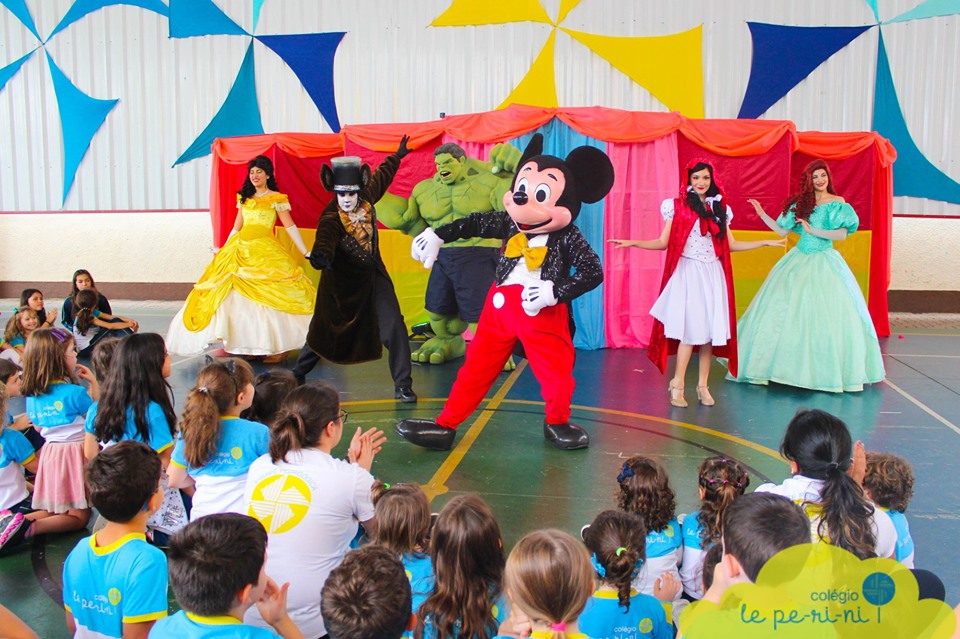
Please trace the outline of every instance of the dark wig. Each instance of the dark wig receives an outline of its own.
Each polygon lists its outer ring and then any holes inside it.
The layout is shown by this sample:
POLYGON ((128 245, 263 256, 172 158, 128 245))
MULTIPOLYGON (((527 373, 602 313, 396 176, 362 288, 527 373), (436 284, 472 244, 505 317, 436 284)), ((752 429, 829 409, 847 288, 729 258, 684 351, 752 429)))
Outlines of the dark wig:
POLYGON ((249 172, 252 168, 257 167, 261 169, 268 175, 267 186, 272 191, 279 191, 277 184, 274 178, 274 169, 272 161, 267 157, 263 155, 258 155, 247 164, 247 174, 239 193, 242 203, 255 194, 256 190, 249 177, 249 172))
MULTIPOLYGON (((692 188, 687 188, 686 193, 686 202, 689 208, 701 218, 712 220, 720 228, 716 236, 721 239, 725 237, 727 225, 726 203, 722 197, 716 200, 710 205, 704 203, 692 188)), ((708 197, 722 195, 715 178, 713 166, 705 162, 701 161, 687 168, 687 186, 691 187, 692 174, 707 169, 711 178, 711 185, 705 195, 708 197)))

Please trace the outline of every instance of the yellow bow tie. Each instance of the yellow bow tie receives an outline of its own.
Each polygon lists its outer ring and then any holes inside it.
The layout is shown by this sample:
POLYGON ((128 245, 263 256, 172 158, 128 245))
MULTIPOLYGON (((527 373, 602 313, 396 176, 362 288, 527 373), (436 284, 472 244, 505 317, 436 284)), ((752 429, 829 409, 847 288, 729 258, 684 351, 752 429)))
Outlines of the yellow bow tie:
POLYGON ((504 253, 506 257, 511 258, 523 257, 528 270, 533 271, 541 266, 547 253, 547 247, 529 247, 528 241, 526 235, 522 233, 517 233, 509 239, 504 253))

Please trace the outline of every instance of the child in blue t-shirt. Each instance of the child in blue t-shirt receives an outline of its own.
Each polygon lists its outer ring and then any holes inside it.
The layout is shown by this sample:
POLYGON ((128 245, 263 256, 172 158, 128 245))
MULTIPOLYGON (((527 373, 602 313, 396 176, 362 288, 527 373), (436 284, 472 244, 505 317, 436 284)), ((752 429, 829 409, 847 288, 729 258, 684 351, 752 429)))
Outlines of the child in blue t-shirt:
MULTIPOLYGON (((633 580, 633 587, 641 593, 655 596, 655 583, 666 572, 679 579, 679 563, 683 555, 681 531, 676 514, 676 499, 666 469, 652 458, 637 455, 629 458, 623 465, 617 477, 617 499, 619 508, 628 513, 638 515, 642 518, 647 530, 645 549, 646 559, 639 573, 633 580)), ((678 593, 672 605, 681 604, 680 593, 678 593)), ((671 616, 670 604, 664 604, 671 616)))
POLYGON ((63 597, 69 631, 76 636, 112 637, 143 636, 157 620, 167 615, 167 561, 162 551, 149 545, 145 538, 147 518, 161 506, 163 494, 160 488, 161 465, 158 455, 142 442, 124 441, 99 454, 88 466, 87 479, 91 502, 107 523, 101 530, 80 541, 67 557, 63 570, 63 597))
POLYGON ((286 611, 287 585, 279 586, 263 572, 268 534, 257 519, 240 514, 228 513, 210 515, 194 521, 171 538, 168 552, 170 585, 182 610, 156 623, 149 636, 155 639, 174 637, 181 639, 211 639, 225 637, 236 639, 275 639, 278 635, 286 639, 302 639, 302 635, 286 611), (242 623, 245 612, 254 605, 276 632, 242 623))
POLYGON ((708 549, 720 540, 720 523, 723 512, 736 498, 743 495, 749 484, 749 474, 738 461, 722 456, 710 456, 703 461, 698 470, 698 487, 701 504, 700 510, 684 516, 681 523, 683 546, 683 557, 679 573, 688 599, 697 600, 703 598, 703 561, 708 549))
MULTIPOLYGON (((89 410, 86 418, 84 450, 87 460, 92 459, 100 451, 100 446, 109 447, 120 441, 132 439, 146 443, 159 454, 164 471, 163 483, 165 490, 164 504, 148 523, 151 538, 160 545, 164 544, 167 536, 187 524, 186 507, 178 490, 168 488, 166 472, 172 454, 176 424, 172 391, 166 379, 170 374, 171 361, 162 337, 155 333, 137 333, 118 340, 111 361, 110 372, 102 386, 100 399, 89 410)), ((110 346, 105 339, 96 346, 95 353, 100 355, 104 346, 110 346)))
POLYGON ((93 289, 86 289, 78 292, 74 298, 73 307, 72 331, 80 355, 85 357, 91 354, 96 344, 101 340, 109 336, 122 337, 136 332, 138 328, 138 323, 132 319, 103 312, 97 308, 99 294, 93 289))
POLYGON ((239 414, 251 405, 255 393, 252 368, 242 360, 229 358, 209 363, 199 371, 196 387, 189 391, 179 433, 168 468, 169 486, 173 488, 195 487, 191 520, 210 514, 231 512, 244 513, 246 509, 243 499, 247 473, 252 462, 269 451, 269 430, 266 425, 240 418, 239 414))
POLYGON ((896 560, 910 569, 914 568, 915 549, 905 512, 912 496, 915 481, 911 464, 904 458, 894 454, 870 451, 866 453, 866 472, 863 482, 865 496, 890 516, 896 530, 897 536, 895 555, 896 560))
POLYGON ((376 525, 372 541, 393 551, 402 562, 411 587, 412 598, 411 612, 415 613, 434 588, 434 577, 428 542, 431 524, 431 515, 426 494, 417 484, 407 483, 390 485, 377 480, 372 488, 376 525))
POLYGON ((18 544, 34 535, 82 530, 89 521, 90 509, 84 485, 83 426, 87 410, 99 395, 99 386, 90 369, 77 363, 77 355, 72 335, 61 328, 35 330, 24 353, 22 391, 26 399, 27 415, 46 441, 39 459, 32 503, 35 510, 25 518, 33 522, 7 544, 18 544), (80 378, 89 384, 89 390, 79 384, 80 378))
MULTIPOLYGON (((0 421, 0 549, 7 545, 20 529, 28 525, 23 516, 31 511, 29 493, 24 475, 24 469, 35 471, 37 466, 37 459, 33 447, 22 434, 8 427, 6 423, 0 421)), ((6 414, 7 392, 4 386, 0 384, 0 415, 6 414)))
POLYGON ((8 321, 4 331, 1 348, 5 350, 13 350, 16 354, 11 357, 15 363, 21 361, 27 340, 34 330, 40 327, 40 320, 36 311, 29 306, 24 305, 16 308, 15 312, 8 321))
POLYGON ((584 530, 583 536, 595 570, 600 579, 600 587, 594 592, 579 619, 580 630, 589 636, 601 638, 617 637, 621 639, 670 639, 673 635, 672 626, 660 601, 671 602, 680 590, 680 581, 667 571, 655 584, 656 597, 641 593, 631 588, 631 582, 639 573, 645 558, 646 539, 644 523, 638 516, 621 511, 609 510, 600 513, 591 525, 584 530))

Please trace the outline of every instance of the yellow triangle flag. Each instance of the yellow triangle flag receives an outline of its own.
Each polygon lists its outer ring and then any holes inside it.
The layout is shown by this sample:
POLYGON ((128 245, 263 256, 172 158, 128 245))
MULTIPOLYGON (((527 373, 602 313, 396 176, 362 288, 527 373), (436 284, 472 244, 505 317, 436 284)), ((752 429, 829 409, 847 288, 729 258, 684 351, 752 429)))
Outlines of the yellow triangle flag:
POLYGON ((693 29, 673 35, 649 37, 623 37, 595 35, 563 29, 569 35, 587 47, 643 87, 672 111, 676 111, 690 118, 704 118, 704 97, 702 59, 702 24, 693 29))
POLYGON ((473 26, 519 22, 536 22, 553 25, 548 15, 541 5, 537 0, 485 0, 481 2, 474 0, 454 0, 449 8, 429 25, 434 27, 451 26, 473 26))
POLYGON ((558 15, 556 24, 559 25, 563 22, 569 13, 573 9, 580 3, 580 0, 561 0, 560 9, 558 15))
POLYGON ((502 104, 497 109, 502 109, 512 104, 523 104, 533 106, 553 108, 558 106, 554 66, 556 30, 553 30, 543 48, 527 73, 502 104))

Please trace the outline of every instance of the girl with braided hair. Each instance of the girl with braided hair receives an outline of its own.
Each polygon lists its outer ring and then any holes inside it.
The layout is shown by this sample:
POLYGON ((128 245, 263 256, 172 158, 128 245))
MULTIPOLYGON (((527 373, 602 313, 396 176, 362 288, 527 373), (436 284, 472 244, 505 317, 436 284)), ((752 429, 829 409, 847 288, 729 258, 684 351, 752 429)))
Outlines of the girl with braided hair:
POLYGON ((700 511, 685 515, 681 521, 683 552, 680 575, 686 595, 694 601, 703 598, 703 562, 707 551, 720 540, 720 524, 723 512, 736 498, 743 495, 749 484, 749 474, 739 461, 719 456, 705 458, 698 470, 699 497, 701 501, 700 511))
POLYGON ((737 329, 740 339, 738 368, 732 367, 727 379, 765 385, 771 381, 798 387, 831 392, 862 391, 864 384, 880 382, 886 377, 876 331, 858 283, 844 259, 833 247, 834 241, 843 241, 859 227, 859 220, 854 209, 835 193, 829 168, 823 160, 815 160, 806 167, 801 178, 800 192, 789 197, 776 221, 767 215, 758 201, 749 200, 764 223, 782 238, 792 232, 801 236, 796 246, 777 262, 740 320, 737 329))
POLYGON ((802 507, 811 521, 812 541, 832 544, 846 550, 861 559, 876 557, 894 557, 897 534, 890 517, 867 499, 861 486, 866 464, 865 453, 861 441, 854 447, 850 433, 842 420, 823 410, 800 410, 789 423, 780 446, 780 453, 789 462, 792 476, 779 485, 768 483, 758 487, 755 492, 768 492, 787 497, 802 507))
MULTIPOLYGON (((654 597, 631 588, 631 581, 638 575, 646 556, 645 527, 641 518, 622 511, 609 510, 600 513, 589 527, 585 528, 583 535, 594 569, 600 580, 599 587, 588 602, 579 620, 580 630, 591 637, 620 637, 624 639, 670 639, 673 635, 671 624, 667 619, 662 604, 654 597), (624 634, 622 628, 633 628, 632 633, 624 634)), ((680 590, 680 583, 666 572, 656 595, 669 603, 680 590)))

